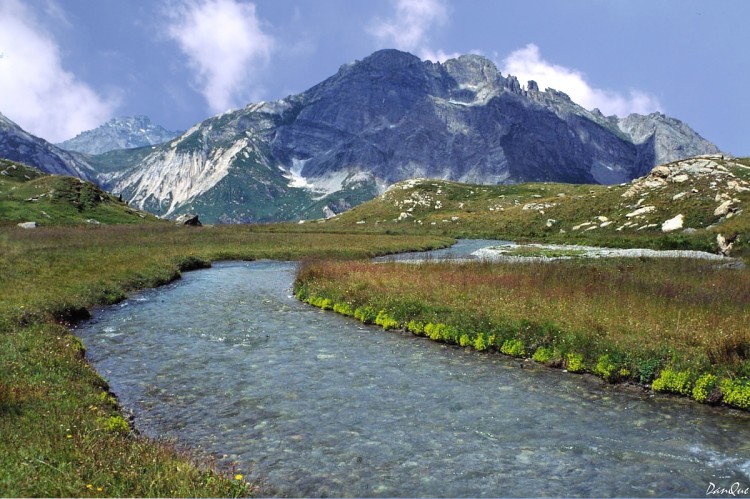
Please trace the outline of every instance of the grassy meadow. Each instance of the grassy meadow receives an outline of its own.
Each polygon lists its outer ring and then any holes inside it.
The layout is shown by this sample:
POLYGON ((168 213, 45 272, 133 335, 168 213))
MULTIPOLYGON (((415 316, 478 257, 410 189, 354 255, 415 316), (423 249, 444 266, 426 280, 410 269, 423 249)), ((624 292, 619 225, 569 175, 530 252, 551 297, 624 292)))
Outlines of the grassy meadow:
POLYGON ((121 496, 227 497, 252 495, 253 487, 243 481, 241 469, 227 475, 212 471, 210 463, 195 463, 191 457, 168 443, 152 442, 133 434, 105 383, 86 363, 83 346, 66 325, 87 315, 92 306, 117 302, 133 290, 163 284, 179 277, 181 271, 208 266, 212 260, 241 259, 297 259, 311 255, 333 258, 367 257, 409 249, 422 249, 446 245, 451 239, 418 236, 291 234, 241 226, 189 228, 165 223, 146 223, 134 225, 49 227, 27 230, 14 227, 0 228, 0 430, 0 496, 121 496))
POLYGON ((479 350, 492 350, 576 372, 589 372, 612 382, 631 382, 652 386, 655 390, 688 395, 700 401, 750 409, 750 279, 750 271, 720 267, 714 262, 683 259, 653 259, 583 260, 540 263, 476 263, 460 264, 441 262, 420 264, 308 261, 301 270, 295 285, 297 297, 319 307, 328 309, 388 328, 404 328, 418 335, 479 350))
POLYGON ((523 264, 487 263, 373 264, 363 259, 400 251, 429 249, 449 245, 457 236, 610 246, 716 250, 718 233, 735 240, 734 255, 749 258, 750 216, 741 209, 750 201, 750 190, 738 190, 736 179, 749 179, 748 161, 723 165, 735 173, 717 186, 709 176, 668 182, 627 197, 632 186, 579 186, 545 183, 499 186, 475 186, 437 180, 400 183, 382 196, 331 219, 262 226, 178 227, 130 207, 92 185, 72 178, 45 175, 26 166, 0 159, 0 439, 0 496, 247 496, 255 490, 242 479, 242 469, 223 474, 167 442, 152 442, 134 433, 103 379, 86 363, 84 345, 69 331, 69 325, 88 316, 91 307, 119 302, 134 290, 169 283, 184 271, 209 266, 211 261, 264 259, 305 260, 294 287, 298 297, 312 304, 390 329, 401 328, 431 339, 532 360, 573 372, 589 372, 612 382, 631 382, 713 403, 748 409, 750 401, 750 271, 702 261, 658 259, 586 260, 523 264), (660 225, 680 212, 689 231, 663 233, 660 225), (722 215, 715 214, 730 188, 733 181, 732 210, 722 215), (20 229, 17 222, 37 221, 37 229, 20 229), (651 210, 639 216, 632 213, 645 205, 651 210))

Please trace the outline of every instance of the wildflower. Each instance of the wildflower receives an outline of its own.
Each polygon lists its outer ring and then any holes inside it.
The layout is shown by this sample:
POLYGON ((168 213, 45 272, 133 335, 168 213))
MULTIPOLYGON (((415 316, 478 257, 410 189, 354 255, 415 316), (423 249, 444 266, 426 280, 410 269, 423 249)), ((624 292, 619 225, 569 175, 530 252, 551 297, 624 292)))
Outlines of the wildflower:
POLYGON ((92 489, 93 487, 93 485, 91 484, 87 484, 86 487, 88 489, 92 489))
POLYGON ((97 487, 97 489, 95 489, 99 492, 102 492, 103 491, 103 487, 97 487))
POLYGON ((72 434, 68 434, 65 436, 69 439, 72 439, 73 437, 73 435, 72 434))
POLYGON ((243 478, 244 478, 242 474, 236 474, 235 477, 236 480, 239 481, 243 480, 243 478))

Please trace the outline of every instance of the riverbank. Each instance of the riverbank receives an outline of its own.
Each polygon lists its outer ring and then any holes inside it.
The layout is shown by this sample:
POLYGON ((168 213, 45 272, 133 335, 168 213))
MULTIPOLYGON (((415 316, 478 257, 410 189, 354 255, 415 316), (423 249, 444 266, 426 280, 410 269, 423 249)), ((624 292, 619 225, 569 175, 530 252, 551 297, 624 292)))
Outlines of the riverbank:
POLYGON ((197 462, 188 454, 165 442, 153 442, 134 434, 103 379, 88 366, 82 344, 67 328, 72 322, 87 317, 91 307, 118 302, 134 290, 161 285, 178 278, 182 271, 204 267, 217 260, 296 259, 312 255, 331 257, 367 257, 399 251, 425 249, 449 244, 446 238, 351 235, 288 234, 243 226, 192 228, 156 224, 135 226, 44 228, 29 230, 10 228, 0 231, 0 280, 3 290, 0 300, 0 489, 4 496, 90 497, 95 496, 121 496, 228 497, 252 495, 253 487, 244 481, 242 469, 230 474, 213 471, 211 463, 197 462))
POLYGON ((655 259, 633 259, 560 261, 553 264, 469 262, 465 263, 427 262, 419 266, 362 262, 306 262, 295 284, 295 295, 308 303, 390 329, 405 329, 415 334, 477 350, 494 350, 514 357, 531 359, 552 367, 595 374, 612 383, 631 382, 660 391, 687 396, 704 403, 721 403, 746 410, 750 408, 750 333, 745 326, 750 320, 750 273, 745 269, 724 268, 711 261, 655 259))

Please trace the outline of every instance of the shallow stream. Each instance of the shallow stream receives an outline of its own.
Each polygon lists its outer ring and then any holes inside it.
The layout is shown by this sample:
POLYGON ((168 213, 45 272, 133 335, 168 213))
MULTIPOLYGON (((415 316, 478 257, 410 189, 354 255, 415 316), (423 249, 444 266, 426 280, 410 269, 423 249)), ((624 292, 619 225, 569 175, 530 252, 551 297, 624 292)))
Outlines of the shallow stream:
POLYGON ((703 406, 682 399, 652 396, 642 390, 608 386, 596 378, 569 374, 492 354, 447 346, 402 333, 387 332, 298 302, 291 294, 295 263, 261 261, 217 264, 210 269, 187 273, 180 281, 158 289, 145 291, 115 306, 99 311, 76 331, 88 348, 88 359, 107 380, 125 408, 135 414, 135 426, 147 435, 174 439, 200 453, 217 456, 222 464, 236 463, 247 478, 262 480, 266 494, 319 497, 326 496, 494 497, 499 496, 705 496, 710 484, 728 488, 735 482, 750 488, 750 417, 746 413, 703 406))

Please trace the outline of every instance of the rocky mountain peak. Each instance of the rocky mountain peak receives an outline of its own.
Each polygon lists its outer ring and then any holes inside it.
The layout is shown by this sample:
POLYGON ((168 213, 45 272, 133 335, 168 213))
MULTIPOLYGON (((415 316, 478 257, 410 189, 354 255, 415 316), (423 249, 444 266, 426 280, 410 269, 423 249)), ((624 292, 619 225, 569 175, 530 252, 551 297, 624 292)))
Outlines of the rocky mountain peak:
POLYGON ((422 61, 415 55, 395 49, 385 49, 374 52, 374 53, 355 64, 364 67, 371 69, 387 71, 397 71, 412 66, 422 65, 422 61))
POLYGON ((161 144, 179 135, 181 132, 168 130, 161 126, 153 123, 149 117, 141 115, 114 118, 95 129, 82 132, 75 137, 56 145, 65 149, 90 154, 99 154, 118 149, 124 149, 161 144))
POLYGON ((471 55, 462 55, 457 58, 447 60, 442 65, 450 76, 454 78, 459 85, 478 86, 493 84, 499 79, 500 73, 493 62, 479 55, 469 54, 471 55))

